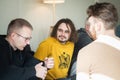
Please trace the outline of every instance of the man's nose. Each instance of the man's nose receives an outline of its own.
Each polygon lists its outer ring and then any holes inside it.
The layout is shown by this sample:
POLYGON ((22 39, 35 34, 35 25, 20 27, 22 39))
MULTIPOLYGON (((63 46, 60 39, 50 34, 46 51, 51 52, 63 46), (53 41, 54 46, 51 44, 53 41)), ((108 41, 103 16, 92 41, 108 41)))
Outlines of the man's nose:
POLYGON ((26 44, 30 45, 28 44, 30 44, 30 40, 26 40, 26 44))

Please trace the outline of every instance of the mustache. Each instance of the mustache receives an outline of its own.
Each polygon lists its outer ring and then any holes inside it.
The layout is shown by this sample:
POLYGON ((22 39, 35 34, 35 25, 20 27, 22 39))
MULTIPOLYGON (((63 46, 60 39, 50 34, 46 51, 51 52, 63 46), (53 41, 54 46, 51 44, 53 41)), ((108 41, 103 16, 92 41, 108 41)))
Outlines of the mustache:
POLYGON ((62 35, 60 35, 57 37, 62 37, 66 39, 66 37, 62 35))

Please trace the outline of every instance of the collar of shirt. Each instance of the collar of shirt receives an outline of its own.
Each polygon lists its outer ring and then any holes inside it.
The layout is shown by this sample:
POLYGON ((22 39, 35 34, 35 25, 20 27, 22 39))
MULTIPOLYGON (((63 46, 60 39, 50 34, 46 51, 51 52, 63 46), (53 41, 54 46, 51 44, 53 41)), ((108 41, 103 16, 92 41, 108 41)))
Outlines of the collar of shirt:
POLYGON ((96 38, 95 42, 101 42, 111 46, 119 50, 120 50, 120 41, 116 39, 113 37, 106 35, 99 35, 97 39, 96 38))

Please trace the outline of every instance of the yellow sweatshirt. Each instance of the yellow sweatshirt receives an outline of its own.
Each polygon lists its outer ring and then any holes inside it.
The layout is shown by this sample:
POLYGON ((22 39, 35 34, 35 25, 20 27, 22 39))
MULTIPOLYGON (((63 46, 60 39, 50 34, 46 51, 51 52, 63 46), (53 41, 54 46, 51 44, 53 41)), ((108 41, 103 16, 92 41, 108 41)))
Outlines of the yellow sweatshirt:
POLYGON ((46 58, 44 57, 53 57, 54 59, 54 67, 52 69, 48 70, 47 77, 46 75, 46 80, 51 80, 60 78, 64 78, 68 75, 67 74, 70 64, 73 52, 74 47, 74 43, 68 41, 66 44, 62 44, 57 40, 55 38, 49 37, 49 38, 39 44, 39 46, 34 56, 34 57, 38 59, 43 60, 46 58))

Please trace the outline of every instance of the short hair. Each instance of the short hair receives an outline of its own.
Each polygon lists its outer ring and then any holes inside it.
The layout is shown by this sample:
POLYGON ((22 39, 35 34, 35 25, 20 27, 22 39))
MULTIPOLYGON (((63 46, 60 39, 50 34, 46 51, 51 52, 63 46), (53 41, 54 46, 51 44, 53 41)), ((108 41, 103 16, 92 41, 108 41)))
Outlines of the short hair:
POLYGON ((31 29, 32 31, 33 29, 33 28, 31 24, 26 20, 21 18, 17 18, 13 20, 9 23, 7 31, 7 35, 9 35, 13 32, 15 31, 13 30, 17 30, 23 28, 25 26, 31 29))
POLYGON ((114 29, 115 28, 118 21, 118 15, 117 10, 113 4, 105 2, 101 3, 95 3, 95 4, 88 7, 87 11, 88 17, 93 16, 100 19, 104 22, 105 25, 108 25, 104 27, 107 29, 114 29))
POLYGON ((76 42, 77 40, 77 34, 76 29, 73 22, 69 19, 68 18, 65 18, 61 19, 57 22, 53 28, 52 32, 51 33, 51 37, 57 38, 57 31, 60 24, 65 23, 67 27, 69 25, 71 30, 70 39, 67 41, 76 42))

